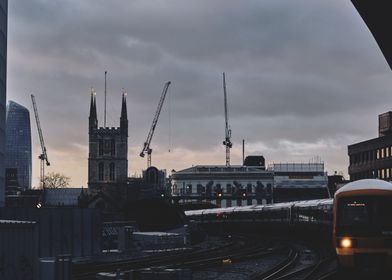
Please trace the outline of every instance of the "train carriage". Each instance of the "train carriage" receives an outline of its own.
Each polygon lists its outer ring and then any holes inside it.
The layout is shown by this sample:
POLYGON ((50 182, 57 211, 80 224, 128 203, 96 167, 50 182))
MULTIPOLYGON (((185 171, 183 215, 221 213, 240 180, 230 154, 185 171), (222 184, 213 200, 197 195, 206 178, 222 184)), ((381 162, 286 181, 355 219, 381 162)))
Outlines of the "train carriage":
POLYGON ((338 259, 339 265, 343 268, 365 267, 378 269, 392 267, 392 183, 374 179, 364 179, 347 184, 336 192, 334 201, 333 234, 333 239, 338 259))

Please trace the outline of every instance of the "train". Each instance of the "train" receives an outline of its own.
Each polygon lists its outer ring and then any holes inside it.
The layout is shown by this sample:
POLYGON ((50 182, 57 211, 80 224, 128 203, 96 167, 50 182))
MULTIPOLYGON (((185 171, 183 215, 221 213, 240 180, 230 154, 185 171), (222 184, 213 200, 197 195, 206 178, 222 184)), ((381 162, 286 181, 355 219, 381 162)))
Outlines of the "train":
POLYGON ((300 224, 307 224, 332 226, 333 208, 333 199, 320 199, 316 200, 299 201, 262 205, 239 206, 237 207, 219 208, 196 210, 186 211, 185 214, 191 222, 200 224, 207 223, 272 223, 283 225, 294 226, 300 224))
POLYGON ((392 268, 392 184, 385 181, 374 179, 363 179, 346 184, 335 193, 333 208, 333 241, 339 265, 342 270, 349 270, 355 268, 366 268, 375 269, 392 268))
POLYGON ((189 220, 197 224, 229 223, 268 224, 275 224, 281 226, 296 226, 300 225, 322 227, 331 232, 333 247, 336 252, 338 263, 341 270, 348 270, 355 267, 366 268, 378 268, 387 267, 392 268, 392 184, 383 180, 373 179, 364 179, 349 183, 339 189, 335 194, 334 199, 325 199, 279 203, 266 205, 257 205, 185 211, 185 214, 189 220))

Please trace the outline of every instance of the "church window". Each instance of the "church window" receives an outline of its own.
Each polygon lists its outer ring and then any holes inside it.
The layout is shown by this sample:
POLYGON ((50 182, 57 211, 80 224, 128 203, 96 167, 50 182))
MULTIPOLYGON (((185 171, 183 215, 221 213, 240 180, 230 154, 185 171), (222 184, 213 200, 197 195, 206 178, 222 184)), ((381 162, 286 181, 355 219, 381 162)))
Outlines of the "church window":
POLYGON ((104 163, 100 162, 102 163, 99 163, 98 168, 98 177, 99 181, 103 181, 104 179, 104 163))
POLYGON ((102 156, 103 154, 103 141, 101 138, 99 141, 99 155, 102 156))
POLYGON ((111 140, 105 140, 104 143, 104 154, 110 154, 111 150, 111 140))
POLYGON ((111 142, 111 155, 114 156, 115 154, 115 149, 116 147, 115 146, 116 142, 115 144, 115 139, 112 139, 111 142))
POLYGON ((110 176, 110 181, 114 181, 115 179, 115 165, 114 163, 110 163, 110 169, 109 167, 110 171, 110 175, 109 178, 110 176))

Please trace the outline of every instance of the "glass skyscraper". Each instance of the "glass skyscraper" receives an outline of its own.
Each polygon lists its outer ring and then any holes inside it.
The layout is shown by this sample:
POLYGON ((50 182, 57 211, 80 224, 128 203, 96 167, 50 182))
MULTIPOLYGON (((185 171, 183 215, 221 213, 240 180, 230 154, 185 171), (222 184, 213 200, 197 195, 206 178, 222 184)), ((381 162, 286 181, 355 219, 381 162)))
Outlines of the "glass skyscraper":
POLYGON ((6 85, 7 53, 7 24, 8 0, 0 0, 0 207, 4 206, 5 196, 5 133, 6 111, 6 85))
POLYGON ((24 189, 31 189, 32 157, 31 138, 30 115, 28 109, 13 101, 9 101, 7 106, 6 125, 6 158, 5 165, 6 169, 16 169, 17 175, 17 182, 19 186, 24 189))

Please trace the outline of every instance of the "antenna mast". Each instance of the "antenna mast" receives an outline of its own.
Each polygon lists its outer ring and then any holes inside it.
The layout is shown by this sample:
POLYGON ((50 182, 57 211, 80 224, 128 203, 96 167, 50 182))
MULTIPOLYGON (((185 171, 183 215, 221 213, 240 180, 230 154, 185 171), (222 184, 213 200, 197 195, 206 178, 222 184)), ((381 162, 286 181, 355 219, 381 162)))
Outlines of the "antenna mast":
POLYGON ((104 98, 104 127, 106 127, 106 106, 107 102, 106 104, 107 96, 107 71, 105 71, 105 78, 104 93, 105 97, 104 98))

